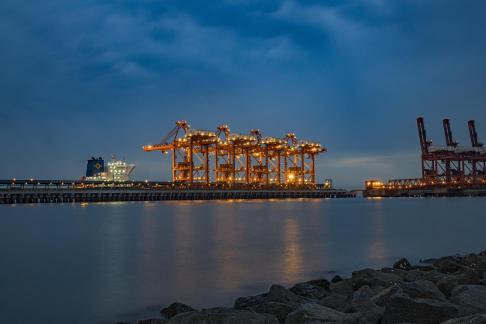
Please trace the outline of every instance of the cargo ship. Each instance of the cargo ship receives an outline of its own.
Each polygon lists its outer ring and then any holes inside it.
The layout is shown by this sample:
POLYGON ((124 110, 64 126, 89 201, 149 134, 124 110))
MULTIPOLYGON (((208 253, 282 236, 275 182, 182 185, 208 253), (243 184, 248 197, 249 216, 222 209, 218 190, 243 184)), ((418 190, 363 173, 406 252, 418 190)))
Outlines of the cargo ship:
POLYGON ((129 181, 132 173, 135 167, 135 164, 129 164, 122 160, 118 160, 113 156, 110 162, 105 163, 104 159, 100 157, 97 158, 93 157, 87 161, 86 175, 82 179, 89 181, 111 181, 120 182, 129 181))

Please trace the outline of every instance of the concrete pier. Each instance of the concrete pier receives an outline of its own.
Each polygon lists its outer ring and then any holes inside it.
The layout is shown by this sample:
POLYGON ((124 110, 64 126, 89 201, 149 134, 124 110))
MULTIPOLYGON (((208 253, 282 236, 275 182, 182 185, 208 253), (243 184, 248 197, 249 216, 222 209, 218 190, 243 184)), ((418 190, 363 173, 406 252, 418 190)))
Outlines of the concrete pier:
POLYGON ((209 188, 187 188, 175 187, 171 184, 167 183, 143 182, 117 183, 95 183, 71 181, 37 181, 33 180, 23 181, 0 180, 0 204, 46 203, 97 202, 136 201, 196 200, 260 199, 318 198, 354 198, 356 194, 345 190, 319 188, 311 189, 265 189, 257 188, 253 189, 209 188))
POLYGON ((486 197, 486 188, 454 188, 440 187, 438 188, 416 189, 367 189, 363 191, 363 197, 371 198, 390 197, 486 197))

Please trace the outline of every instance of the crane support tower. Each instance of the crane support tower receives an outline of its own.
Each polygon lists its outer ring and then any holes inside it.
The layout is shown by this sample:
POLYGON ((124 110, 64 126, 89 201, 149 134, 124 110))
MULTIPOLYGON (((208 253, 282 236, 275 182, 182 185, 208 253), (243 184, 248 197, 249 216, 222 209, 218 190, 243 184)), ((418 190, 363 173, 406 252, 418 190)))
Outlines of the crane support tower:
POLYGON ((474 120, 468 121, 468 126, 471 146, 460 146, 454 139, 449 119, 443 119, 443 126, 445 138, 445 145, 441 146, 433 145, 432 141, 428 138, 423 117, 418 117, 417 124, 421 153, 422 178, 409 179, 393 179, 385 183, 374 179, 365 181, 365 196, 408 196, 434 194, 454 195, 460 193, 465 195, 480 192, 475 190, 481 190, 486 191, 486 152, 484 145, 480 143, 474 120))
POLYGON ((177 122, 175 126, 167 135, 163 137, 159 144, 142 146, 145 152, 151 152, 158 151, 164 154, 172 154, 172 182, 177 185, 193 187, 305 187, 311 188, 316 186, 316 159, 319 154, 328 151, 320 143, 302 140, 298 140, 294 133, 289 133, 283 137, 263 137, 261 131, 257 129, 253 129, 247 134, 232 133, 229 126, 224 124, 217 127, 216 131, 192 129, 187 121, 182 120, 177 122))
POLYGON ((486 178, 486 152, 479 141, 474 120, 469 120, 468 125, 471 142, 471 146, 459 146, 453 136, 449 119, 443 119, 443 126, 445 138, 445 146, 433 146, 432 141, 427 138, 423 118, 419 117, 417 121, 419 137, 422 151, 422 183, 427 186, 434 185, 461 186, 467 186, 473 184, 481 184, 485 182, 486 178))

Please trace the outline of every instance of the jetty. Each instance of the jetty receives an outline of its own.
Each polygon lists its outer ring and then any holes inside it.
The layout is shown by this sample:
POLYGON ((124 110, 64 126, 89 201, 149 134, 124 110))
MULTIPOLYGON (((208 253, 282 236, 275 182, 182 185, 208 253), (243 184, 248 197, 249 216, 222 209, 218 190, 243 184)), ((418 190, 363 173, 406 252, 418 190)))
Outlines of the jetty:
POLYGON ((284 199, 307 198, 321 199, 326 198, 355 198, 355 193, 340 189, 329 189, 319 185, 312 188, 290 188, 224 187, 220 186, 208 187, 189 187, 177 185, 171 182, 130 181, 126 182, 107 182, 72 180, 30 180, 0 180, 0 204, 65 203, 102 202, 137 201, 199 200, 228 200, 251 199, 284 199))

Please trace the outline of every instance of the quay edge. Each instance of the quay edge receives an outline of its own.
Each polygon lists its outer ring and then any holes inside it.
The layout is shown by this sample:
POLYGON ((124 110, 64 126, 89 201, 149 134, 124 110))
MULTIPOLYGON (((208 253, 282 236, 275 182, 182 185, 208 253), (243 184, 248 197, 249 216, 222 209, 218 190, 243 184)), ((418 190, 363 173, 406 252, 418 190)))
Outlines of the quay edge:
POLYGON ((403 197, 486 197, 486 188, 439 188, 417 189, 411 188, 413 189, 367 189, 363 190, 363 197, 368 198, 380 198, 403 197))
POLYGON ((356 194, 347 190, 318 188, 314 189, 305 188, 269 189, 262 189, 240 188, 236 189, 226 188, 185 188, 173 187, 160 183, 134 182, 127 184, 98 184, 90 186, 80 187, 79 183, 67 181, 45 182, 35 182, 35 185, 18 181, 24 184, 13 186, 10 181, 8 185, 0 186, 0 204, 47 203, 72 203, 95 202, 142 201, 194 200, 224 200, 257 199, 275 199, 308 198, 320 199, 331 198, 355 198, 356 194))

